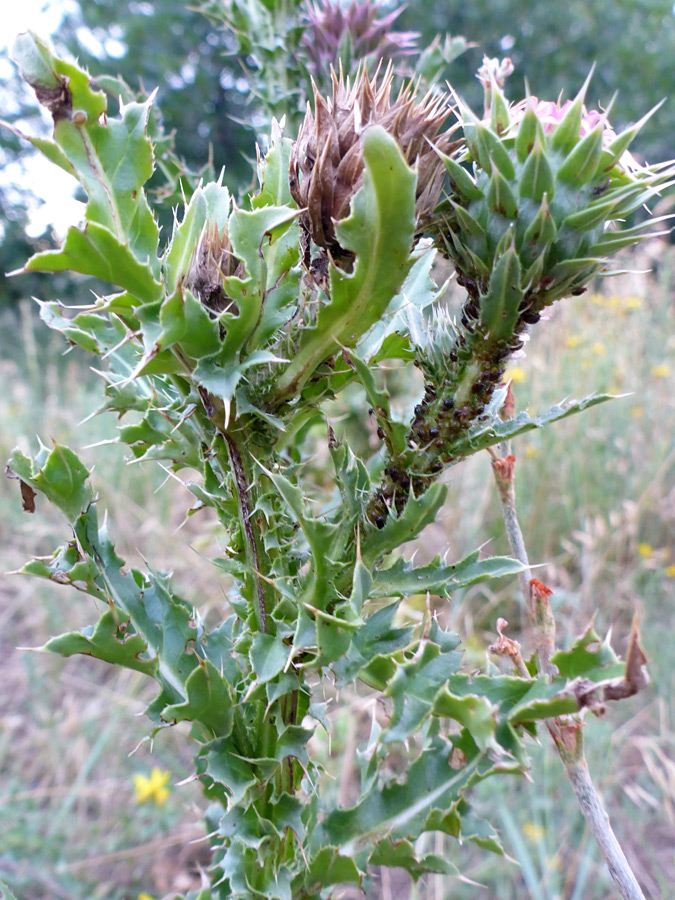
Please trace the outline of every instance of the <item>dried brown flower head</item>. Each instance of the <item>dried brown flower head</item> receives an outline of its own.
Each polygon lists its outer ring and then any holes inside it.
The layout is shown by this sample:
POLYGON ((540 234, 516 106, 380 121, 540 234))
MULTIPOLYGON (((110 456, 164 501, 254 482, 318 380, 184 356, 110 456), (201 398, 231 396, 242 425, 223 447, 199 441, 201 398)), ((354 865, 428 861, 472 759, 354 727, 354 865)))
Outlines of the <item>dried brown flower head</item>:
POLYGON ((291 156, 290 169, 290 188, 294 200, 307 211, 304 221, 314 242, 329 251, 337 259, 345 255, 336 238, 334 223, 348 216, 352 198, 361 185, 364 166, 360 135, 368 125, 377 124, 385 128, 397 141, 408 164, 417 168, 416 213, 418 222, 431 213, 438 202, 446 169, 433 147, 447 154, 452 148, 449 131, 438 133, 451 110, 446 100, 431 93, 418 100, 417 89, 413 83, 406 84, 392 102, 393 68, 389 65, 378 86, 378 72, 371 79, 365 70, 360 70, 352 83, 341 74, 332 73, 333 90, 331 98, 325 99, 314 85, 314 113, 309 105, 291 156))

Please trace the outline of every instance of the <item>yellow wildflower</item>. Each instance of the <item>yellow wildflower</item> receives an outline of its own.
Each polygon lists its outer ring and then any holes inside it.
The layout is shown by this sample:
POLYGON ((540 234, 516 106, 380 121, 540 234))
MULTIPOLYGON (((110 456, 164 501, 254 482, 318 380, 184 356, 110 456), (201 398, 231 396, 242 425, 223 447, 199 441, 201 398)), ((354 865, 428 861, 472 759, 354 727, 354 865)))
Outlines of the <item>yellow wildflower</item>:
POLYGON ((138 774, 133 776, 136 802, 140 804, 145 803, 148 799, 152 799, 157 805, 163 805, 167 800, 171 792, 166 786, 170 776, 169 771, 163 771, 158 768, 153 768, 149 777, 138 774))
POLYGON ((541 841, 545 836, 545 829, 539 825, 531 821, 527 821, 523 826, 523 833, 528 839, 535 843, 541 841))
POLYGON ((664 571, 665 575, 670 578, 675 578, 675 564, 670 564, 672 565, 667 566, 664 571))
POLYGON ((566 341, 566 346, 570 348, 576 348, 581 344, 583 339, 581 335, 570 335, 566 341))
POLYGON ((642 298, 636 296, 632 296, 624 299, 624 309, 637 309, 642 307, 643 303, 642 298))
POLYGON ((525 370, 518 366, 514 366, 516 367, 511 368, 507 374, 507 378, 511 380, 514 384, 518 384, 524 382, 527 377, 525 370))
POLYGON ((641 419, 644 415, 644 409, 638 406, 632 408, 630 412, 631 416, 636 419, 641 419))
POLYGON ((149 894, 145 893, 142 893, 138 895, 138 900, 155 900, 149 894))
POLYGON ((605 346, 602 342, 597 342, 592 345, 591 349, 594 354, 599 355, 605 355, 605 346))
POLYGON ((531 458, 538 455, 539 449, 535 446, 531 444, 527 444, 525 447, 524 452, 526 458, 531 458))
POLYGON ((644 542, 640 542, 637 547, 639 555, 646 559, 648 559, 652 556, 654 551, 652 546, 648 543, 644 542))
POLYGON ((670 369, 668 365, 664 364, 660 364, 655 366, 651 369, 651 375, 656 378, 664 378, 668 377, 670 373, 670 369))

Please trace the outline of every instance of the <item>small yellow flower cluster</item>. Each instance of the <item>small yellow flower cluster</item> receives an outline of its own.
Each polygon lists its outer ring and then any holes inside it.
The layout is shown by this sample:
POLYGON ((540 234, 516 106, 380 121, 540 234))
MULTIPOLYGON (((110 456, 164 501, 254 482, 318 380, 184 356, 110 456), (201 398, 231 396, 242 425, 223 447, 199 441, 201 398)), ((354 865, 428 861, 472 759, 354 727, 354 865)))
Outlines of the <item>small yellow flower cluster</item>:
POLYGON ((660 364, 654 366, 651 370, 651 375, 656 378, 667 378, 670 374, 670 367, 665 364, 660 364))
POLYGON ((541 841, 545 836, 545 829, 539 825, 531 821, 529 821, 524 824, 522 829, 525 836, 534 843, 541 841))
POLYGON ((622 312, 638 309, 643 306, 643 299, 635 295, 630 296, 612 295, 605 295, 601 293, 594 293, 591 297, 592 302, 596 305, 605 308, 618 310, 622 312))
MULTIPOLYGON (((656 549, 650 544, 646 542, 642 542, 637 545, 638 554, 644 559, 653 561, 650 568, 658 567, 660 562, 662 564, 670 555, 670 551, 666 548, 656 549)), ((663 567, 663 574, 669 578, 675 578, 675 564, 671 564, 663 567)))
POLYGON ((150 799, 159 806, 163 805, 167 800, 171 792, 166 786, 170 776, 169 771, 163 771, 156 767, 151 770, 150 777, 138 774, 133 776, 136 802, 140 804, 144 803, 150 799))
POLYGON ((519 384, 527 380, 527 375, 524 369, 519 366, 514 366, 508 370, 505 377, 507 381, 510 380, 514 384, 519 384))

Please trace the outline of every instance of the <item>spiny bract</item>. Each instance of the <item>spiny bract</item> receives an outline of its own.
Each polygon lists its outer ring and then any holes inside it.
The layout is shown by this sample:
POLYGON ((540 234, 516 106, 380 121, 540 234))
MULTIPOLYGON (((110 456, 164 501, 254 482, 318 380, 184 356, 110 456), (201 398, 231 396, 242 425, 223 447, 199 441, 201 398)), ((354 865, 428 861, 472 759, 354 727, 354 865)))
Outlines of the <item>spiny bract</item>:
POLYGON ((532 97, 510 107, 493 74, 486 95, 490 100, 485 120, 480 120, 460 102, 464 147, 452 157, 443 156, 452 191, 438 210, 437 235, 441 248, 454 261, 459 281, 480 304, 480 324, 497 340, 537 321, 541 310, 563 296, 582 292, 591 278, 606 271, 610 255, 645 238, 655 219, 627 228, 623 220, 670 183, 675 170, 671 162, 651 167, 639 167, 626 150, 647 117, 617 136, 610 128, 606 113, 588 112, 583 104, 588 80, 574 100, 565 104, 543 103, 532 97))

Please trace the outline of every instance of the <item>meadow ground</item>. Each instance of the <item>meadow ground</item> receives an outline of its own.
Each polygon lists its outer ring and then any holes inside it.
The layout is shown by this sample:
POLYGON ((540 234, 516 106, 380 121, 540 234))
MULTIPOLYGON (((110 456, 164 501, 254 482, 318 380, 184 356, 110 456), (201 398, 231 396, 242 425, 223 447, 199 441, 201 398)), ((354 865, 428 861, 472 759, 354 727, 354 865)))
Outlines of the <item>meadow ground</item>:
MULTIPOLYGON (((661 243, 650 260, 627 258, 626 268, 654 268, 654 273, 624 275, 596 284, 593 291, 559 304, 549 321, 536 327, 525 358, 512 363, 510 374, 518 407, 540 413, 563 398, 603 391, 628 395, 516 441, 518 507, 531 561, 542 564, 536 575, 551 586, 560 642, 569 643, 593 617, 601 635, 611 629, 615 646, 623 652, 634 610, 639 613, 653 686, 586 725, 589 765, 649 900, 670 896, 675 879, 675 704, 673 700, 675 602, 675 251, 661 243)), ((116 671, 83 656, 64 660, 15 648, 40 646, 51 635, 93 622, 92 599, 50 583, 10 575, 0 580, 0 875, 22 900, 135 900, 143 893, 155 899, 199 884, 199 868, 208 862, 200 819, 203 803, 197 783, 180 784, 191 772, 191 747, 183 728, 165 729, 151 745, 142 712, 153 691, 140 674, 116 671), (171 773, 166 802, 137 802, 133 775, 148 776, 154 767, 171 773)), ((38 437, 70 444, 94 470, 94 483, 109 514, 120 554, 133 564, 174 570, 176 587, 209 617, 223 605, 225 584, 205 558, 224 539, 208 515, 184 519, 192 500, 183 487, 160 471, 125 464, 123 449, 112 443, 91 450, 85 447, 114 437, 114 420, 107 414, 77 425, 99 405, 102 387, 82 352, 62 356, 63 341, 37 321, 26 302, 19 311, 5 313, 0 324, 0 456, 6 459, 14 445, 35 451, 38 437)), ((386 900, 475 900, 609 900, 615 895, 555 755, 545 740, 533 750, 532 780, 489 780, 472 795, 480 810, 500 828, 511 862, 431 837, 429 850, 451 855, 469 878, 485 887, 429 875, 413 886, 395 870, 377 873, 366 896, 386 900)), ((425 537, 424 547, 457 558, 489 540, 489 553, 507 552, 487 454, 478 455, 449 473, 451 496, 446 512, 425 537)), ((455 595, 442 615, 464 637, 467 665, 480 666, 495 635, 496 618, 503 615, 517 634, 521 616, 515 580, 503 580, 455 595)), ((6 481, 0 492, 0 571, 14 570, 33 555, 46 555, 69 537, 64 520, 43 502, 33 516, 22 514, 16 482, 6 481)), ((330 748, 318 746, 347 799, 355 746, 373 711, 368 696, 352 695, 333 705, 334 737, 330 748)))

